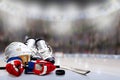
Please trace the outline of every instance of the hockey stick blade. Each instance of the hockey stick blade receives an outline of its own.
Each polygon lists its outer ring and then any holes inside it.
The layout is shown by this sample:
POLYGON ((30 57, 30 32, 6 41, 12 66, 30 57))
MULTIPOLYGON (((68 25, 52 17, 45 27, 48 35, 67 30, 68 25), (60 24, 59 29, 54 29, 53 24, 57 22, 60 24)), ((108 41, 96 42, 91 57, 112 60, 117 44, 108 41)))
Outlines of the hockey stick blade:
POLYGON ((88 71, 84 74, 82 75, 86 75, 92 71, 88 71))
POLYGON ((78 71, 82 71, 86 73, 82 74, 85 75, 91 72, 90 70, 85 70, 76 68, 72 68, 78 71))

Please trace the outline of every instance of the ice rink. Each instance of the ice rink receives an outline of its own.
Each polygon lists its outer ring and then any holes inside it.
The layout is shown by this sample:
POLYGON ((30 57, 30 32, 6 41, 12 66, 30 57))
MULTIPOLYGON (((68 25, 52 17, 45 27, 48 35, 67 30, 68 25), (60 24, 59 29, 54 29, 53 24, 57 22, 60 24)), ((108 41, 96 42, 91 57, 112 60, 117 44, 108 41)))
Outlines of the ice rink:
MULTIPOLYGON (((98 55, 92 54, 94 55, 82 54, 67 54, 65 55, 61 57, 62 56, 57 56, 56 59, 56 64, 64 65, 70 67, 72 67, 82 69, 89 70, 92 72, 87 75, 86 76, 78 74, 74 72, 68 70, 64 70, 66 71, 66 74, 62 76, 59 76, 55 74, 55 71, 48 75, 42 76, 34 75, 30 74, 32 75, 23 74, 19 77, 15 77, 10 75, 4 70, 0 70, 0 79, 3 80, 16 80, 14 79, 21 80, 120 80, 120 55, 98 55)), ((0 64, 3 65, 4 65, 3 60, 3 55, 0 55, 0 64)))

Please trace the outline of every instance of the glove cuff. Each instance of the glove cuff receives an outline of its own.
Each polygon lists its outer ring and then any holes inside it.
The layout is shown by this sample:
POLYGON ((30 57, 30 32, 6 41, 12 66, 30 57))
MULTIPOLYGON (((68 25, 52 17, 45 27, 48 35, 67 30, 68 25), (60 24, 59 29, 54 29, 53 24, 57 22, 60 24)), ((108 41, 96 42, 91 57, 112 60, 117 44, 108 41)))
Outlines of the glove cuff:
POLYGON ((12 57, 8 59, 7 62, 7 63, 13 60, 18 60, 22 61, 22 59, 18 57, 12 57))

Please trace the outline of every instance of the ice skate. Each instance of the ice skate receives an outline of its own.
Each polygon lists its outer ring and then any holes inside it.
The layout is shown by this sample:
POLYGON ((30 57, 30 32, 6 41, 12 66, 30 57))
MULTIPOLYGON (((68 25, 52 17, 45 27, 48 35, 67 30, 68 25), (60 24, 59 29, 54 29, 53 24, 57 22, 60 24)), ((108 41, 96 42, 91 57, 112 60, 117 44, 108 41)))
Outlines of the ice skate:
POLYGON ((54 58, 52 55, 53 51, 52 53, 52 48, 46 44, 47 43, 43 40, 39 39, 37 41, 36 39, 36 44, 38 51, 38 55, 42 57, 43 59, 44 60, 49 61, 53 63, 55 63, 54 58))

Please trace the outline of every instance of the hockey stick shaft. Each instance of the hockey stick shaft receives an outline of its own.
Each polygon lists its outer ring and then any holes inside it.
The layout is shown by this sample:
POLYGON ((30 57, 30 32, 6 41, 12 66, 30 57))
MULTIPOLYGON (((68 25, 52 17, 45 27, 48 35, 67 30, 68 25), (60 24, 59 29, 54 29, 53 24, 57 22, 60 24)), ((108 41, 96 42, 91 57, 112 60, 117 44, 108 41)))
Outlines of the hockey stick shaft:
MULTIPOLYGON (((7 68, 5 67, 0 67, 0 70, 5 70, 7 68)), ((60 68, 60 66, 58 65, 56 65, 56 68, 60 68)), ((28 68, 26 66, 23 68, 28 68)))
POLYGON ((6 69, 6 67, 0 67, 0 70, 2 70, 6 69))
POLYGON ((60 66, 60 68, 69 70, 77 73, 82 75, 86 75, 91 72, 88 70, 77 69, 75 68, 64 66, 60 66))
MULTIPOLYGON (((84 75, 86 75, 91 72, 88 70, 84 70, 75 68, 63 66, 56 65, 56 68, 60 68, 72 71, 79 74, 84 75)), ((7 68, 5 67, 0 67, 0 70, 5 70, 7 68)), ((26 68, 25 66, 24 68, 26 68)))

